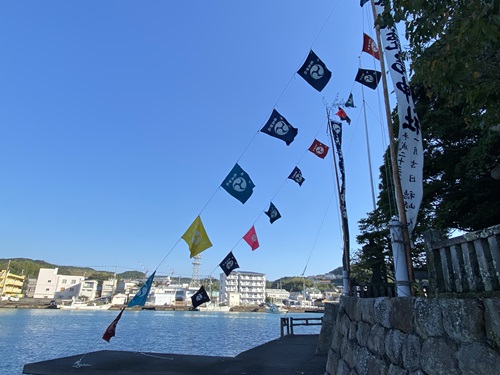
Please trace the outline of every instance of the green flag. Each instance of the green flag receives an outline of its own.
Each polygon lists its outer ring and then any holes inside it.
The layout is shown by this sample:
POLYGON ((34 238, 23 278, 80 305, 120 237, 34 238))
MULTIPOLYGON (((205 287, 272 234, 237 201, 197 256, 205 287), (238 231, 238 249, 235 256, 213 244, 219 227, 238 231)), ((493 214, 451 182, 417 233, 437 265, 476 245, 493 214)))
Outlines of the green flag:
POLYGON ((345 107, 350 107, 355 108, 354 102, 353 100, 353 96, 351 92, 348 99, 345 103, 345 107))

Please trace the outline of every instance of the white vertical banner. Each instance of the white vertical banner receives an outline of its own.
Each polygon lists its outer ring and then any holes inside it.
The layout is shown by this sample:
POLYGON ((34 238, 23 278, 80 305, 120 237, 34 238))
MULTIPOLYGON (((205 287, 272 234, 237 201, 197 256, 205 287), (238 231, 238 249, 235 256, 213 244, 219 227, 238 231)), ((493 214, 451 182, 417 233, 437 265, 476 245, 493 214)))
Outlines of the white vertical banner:
MULTIPOLYGON (((397 162, 406 212, 406 215, 410 236, 415 226, 423 194, 423 150, 421 126, 415 110, 414 103, 410 89, 408 77, 403 59, 399 37, 396 28, 394 26, 379 29, 382 41, 382 47, 385 58, 393 83, 398 105, 399 125, 397 155, 397 162)), ((374 0, 377 17, 384 12, 384 0, 374 0)))

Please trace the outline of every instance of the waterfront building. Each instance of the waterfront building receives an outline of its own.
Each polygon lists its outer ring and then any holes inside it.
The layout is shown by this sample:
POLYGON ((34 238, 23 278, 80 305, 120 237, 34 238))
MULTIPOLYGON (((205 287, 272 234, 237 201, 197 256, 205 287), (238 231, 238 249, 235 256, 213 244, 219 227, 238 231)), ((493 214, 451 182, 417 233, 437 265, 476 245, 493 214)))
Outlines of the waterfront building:
POLYGON ((117 282, 115 278, 107 280, 103 280, 101 291, 101 297, 111 298, 113 295, 115 291, 117 286, 117 282))
POLYGON ((0 291, 2 296, 23 297, 23 287, 26 276, 22 275, 18 275, 11 273, 8 268, 7 270, 1 270, 0 275, 0 291))
POLYGON ((253 272, 239 271, 233 271, 228 277, 223 273, 220 274, 220 303, 226 303, 230 306, 235 306, 236 300, 240 299, 238 305, 258 305, 265 302, 266 282, 266 278, 265 274, 253 272), (238 294, 238 298, 234 297, 236 292, 238 294))
POLYGON ((32 278, 28 277, 25 282, 25 289, 24 291, 25 297, 29 298, 33 298, 36 286, 37 280, 36 278, 32 278))
POLYGON ((125 305, 128 301, 128 296, 124 294, 120 293, 113 295, 111 302, 114 305, 125 305))
POLYGON ((140 288, 136 285, 139 284, 135 281, 132 281, 128 280, 128 281, 124 280, 120 280, 116 288, 116 292, 118 293, 127 294, 125 295, 135 294, 139 289, 140 288))
POLYGON ((97 280, 87 280, 83 281, 79 296, 80 298, 88 300, 92 300, 96 299, 97 296, 98 282, 97 280))
POLYGON ((314 300, 319 299, 323 299, 324 297, 323 292, 316 288, 306 288, 305 291, 306 296, 306 300, 313 302, 314 300))
POLYGON ((82 283, 85 279, 85 276, 63 275, 58 275, 58 268, 51 269, 45 268, 40 268, 33 298, 64 299, 72 299, 72 297, 78 297, 80 294, 82 283))
POLYGON ((161 287, 152 287, 148 298, 148 302, 155 305, 160 306, 174 306, 175 304, 177 291, 181 291, 184 290, 182 285, 176 284, 172 284, 164 287, 160 286, 161 287))
POLYGON ((284 300, 285 301, 288 301, 290 298, 290 292, 289 292, 284 289, 266 289, 266 301, 275 304, 279 306, 285 304, 284 300))

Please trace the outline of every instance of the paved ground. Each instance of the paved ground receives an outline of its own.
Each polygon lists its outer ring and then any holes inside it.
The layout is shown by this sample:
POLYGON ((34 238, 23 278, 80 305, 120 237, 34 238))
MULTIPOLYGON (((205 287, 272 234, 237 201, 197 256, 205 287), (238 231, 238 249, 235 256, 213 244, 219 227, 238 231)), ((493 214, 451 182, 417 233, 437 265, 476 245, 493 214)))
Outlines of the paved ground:
POLYGON ((79 368, 73 366, 83 355, 79 355, 24 365, 23 374, 42 375, 71 375, 76 374, 85 375, 96 374, 103 375, 114 374, 118 375, 139 374, 188 375, 192 374, 245 375, 324 375, 327 359, 326 355, 315 355, 319 335, 289 335, 241 353, 235 357, 219 357, 150 353, 142 353, 118 351, 101 351, 89 353, 84 357, 79 368))

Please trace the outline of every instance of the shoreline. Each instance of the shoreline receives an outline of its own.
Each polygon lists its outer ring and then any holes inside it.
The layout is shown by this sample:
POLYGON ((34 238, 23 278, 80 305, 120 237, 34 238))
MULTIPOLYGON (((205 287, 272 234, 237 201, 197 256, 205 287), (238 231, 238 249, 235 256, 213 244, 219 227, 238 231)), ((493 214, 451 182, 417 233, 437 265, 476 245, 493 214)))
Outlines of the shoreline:
MULTIPOLYGON (((50 303, 50 300, 40 299, 28 299, 21 299, 18 301, 0 301, 0 308, 23 309, 40 309, 57 310, 49 307, 50 303)), ((192 306, 146 306, 144 307, 136 307, 128 308, 128 310, 133 311, 193 311, 192 306)), ((265 307, 255 306, 232 306, 229 312, 266 312, 265 307)), ((323 313, 325 308, 297 308, 289 307, 288 310, 288 314, 293 313, 323 313)), ((109 310, 114 311, 118 311, 127 306, 125 305, 112 305, 109 310)), ((62 302, 57 300, 55 301, 59 304, 62 302)), ((198 311, 201 312, 213 312, 211 311, 198 311)), ((89 312, 93 310, 85 310, 89 312)), ((286 315, 287 313, 283 313, 282 315, 286 315)))

